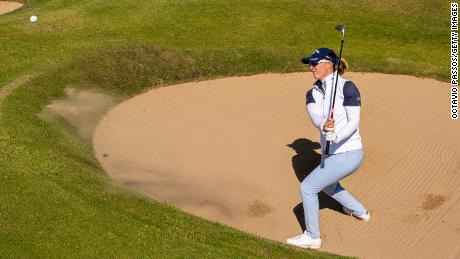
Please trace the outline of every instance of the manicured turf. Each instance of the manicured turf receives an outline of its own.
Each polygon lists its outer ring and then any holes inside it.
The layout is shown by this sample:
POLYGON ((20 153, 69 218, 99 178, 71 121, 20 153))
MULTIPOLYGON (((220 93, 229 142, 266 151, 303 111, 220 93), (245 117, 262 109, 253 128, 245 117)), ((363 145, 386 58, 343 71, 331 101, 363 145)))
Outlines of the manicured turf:
POLYGON ((270 72, 302 71, 301 57, 315 48, 325 46, 338 49, 341 35, 333 29, 336 24, 346 24, 344 56, 349 62, 353 71, 371 71, 425 76, 445 80, 449 79, 449 1, 402 1, 398 3, 367 1, 226 1, 156 1, 152 0, 42 1, 29 1, 21 10, 0 17, 0 91, 19 78, 30 75, 32 79, 18 87, 0 106, 0 252, 5 257, 207 257, 304 257, 333 258, 328 254, 297 250, 242 233, 224 226, 188 215, 163 204, 149 201, 110 181, 105 175, 95 159, 89 142, 81 139, 65 121, 45 122, 37 116, 52 100, 63 97, 65 87, 100 89, 125 99, 148 88, 180 82, 209 78, 270 72), (31 25, 27 17, 38 14, 39 22, 31 25))

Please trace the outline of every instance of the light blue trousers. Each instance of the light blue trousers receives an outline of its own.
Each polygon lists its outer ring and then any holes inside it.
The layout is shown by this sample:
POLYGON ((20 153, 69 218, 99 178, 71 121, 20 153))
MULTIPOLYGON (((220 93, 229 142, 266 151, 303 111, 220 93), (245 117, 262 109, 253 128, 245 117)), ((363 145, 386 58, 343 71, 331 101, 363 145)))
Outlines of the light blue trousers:
POLYGON ((358 215, 365 213, 367 211, 362 204, 355 199, 349 192, 342 187, 338 181, 350 175, 358 168, 362 161, 363 153, 361 149, 332 155, 324 159, 324 167, 319 166, 312 171, 302 182, 300 186, 300 190, 303 201, 306 229, 312 238, 320 238, 319 219, 319 209, 318 192, 323 191, 344 206, 350 209, 358 215))

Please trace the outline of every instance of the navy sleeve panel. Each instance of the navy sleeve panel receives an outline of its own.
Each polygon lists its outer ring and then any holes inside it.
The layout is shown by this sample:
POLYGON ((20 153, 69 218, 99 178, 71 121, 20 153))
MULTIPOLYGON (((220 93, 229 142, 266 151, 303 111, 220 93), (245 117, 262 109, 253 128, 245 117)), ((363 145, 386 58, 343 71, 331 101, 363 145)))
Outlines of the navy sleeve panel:
POLYGON ((316 103, 313 96, 313 89, 311 89, 307 92, 306 97, 306 104, 308 105, 310 103, 316 103))
POLYGON ((323 88, 322 83, 320 80, 318 80, 313 84, 315 85, 321 90, 323 94, 325 93, 325 89, 323 88))
POLYGON ((358 89, 355 84, 351 81, 346 81, 343 89, 344 99, 343 105, 346 106, 361 106, 361 100, 360 93, 358 89))

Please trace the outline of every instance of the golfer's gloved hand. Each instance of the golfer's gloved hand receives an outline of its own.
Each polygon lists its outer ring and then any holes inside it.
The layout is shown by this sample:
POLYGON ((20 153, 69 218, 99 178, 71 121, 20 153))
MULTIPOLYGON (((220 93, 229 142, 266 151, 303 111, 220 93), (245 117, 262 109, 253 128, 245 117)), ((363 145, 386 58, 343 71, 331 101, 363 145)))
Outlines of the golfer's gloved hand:
POLYGON ((322 132, 326 132, 333 131, 334 127, 334 121, 335 123, 334 119, 330 118, 326 120, 322 130, 324 131, 322 132))
POLYGON ((336 133, 332 130, 333 131, 329 131, 325 133, 325 137, 326 141, 331 141, 329 142, 337 143, 338 137, 336 133))

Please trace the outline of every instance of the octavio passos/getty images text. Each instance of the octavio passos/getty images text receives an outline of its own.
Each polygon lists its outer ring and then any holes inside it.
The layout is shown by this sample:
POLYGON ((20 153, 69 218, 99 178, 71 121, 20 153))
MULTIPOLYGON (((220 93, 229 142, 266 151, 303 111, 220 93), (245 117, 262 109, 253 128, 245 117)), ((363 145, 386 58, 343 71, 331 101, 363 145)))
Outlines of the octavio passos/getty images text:
POLYGON ((450 103, 451 119, 458 119, 458 61, 459 63, 458 54, 458 3, 451 3, 451 95, 450 93, 451 98, 450 103))

